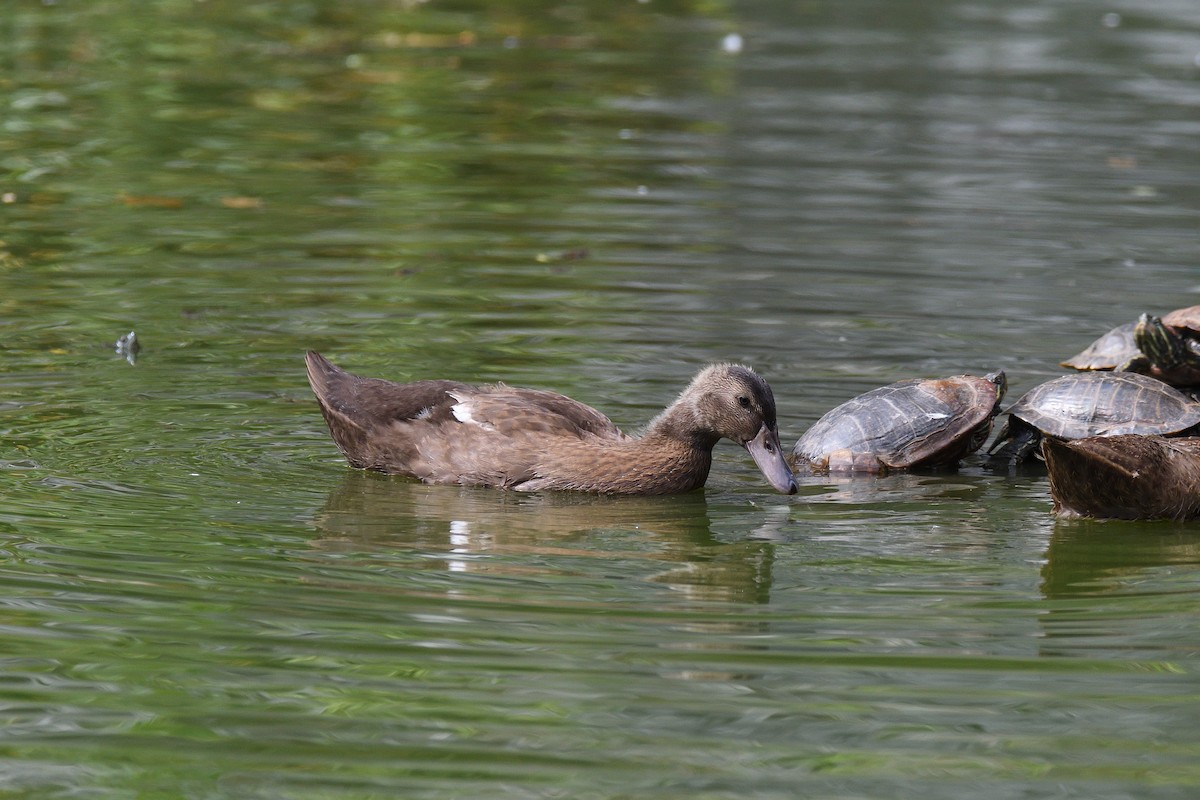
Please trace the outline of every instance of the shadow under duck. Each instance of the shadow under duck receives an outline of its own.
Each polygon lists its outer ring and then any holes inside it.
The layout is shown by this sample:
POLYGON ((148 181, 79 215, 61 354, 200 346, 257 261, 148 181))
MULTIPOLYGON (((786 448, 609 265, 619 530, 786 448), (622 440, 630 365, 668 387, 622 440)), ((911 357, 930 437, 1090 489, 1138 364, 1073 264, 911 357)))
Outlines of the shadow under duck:
POLYGON ((797 486, 780 448, 774 396, 768 383, 747 366, 716 363, 701 370, 679 397, 648 424, 641 436, 628 436, 596 409, 551 391, 498 385, 475 385, 449 380, 423 380, 404 384, 350 374, 312 350, 306 356, 309 381, 335 443, 352 466, 416 478, 428 483, 495 487, 525 491, 570 490, 609 494, 669 494, 703 487, 710 470, 714 445, 723 437, 747 449, 769 483, 781 493, 796 493, 797 486))

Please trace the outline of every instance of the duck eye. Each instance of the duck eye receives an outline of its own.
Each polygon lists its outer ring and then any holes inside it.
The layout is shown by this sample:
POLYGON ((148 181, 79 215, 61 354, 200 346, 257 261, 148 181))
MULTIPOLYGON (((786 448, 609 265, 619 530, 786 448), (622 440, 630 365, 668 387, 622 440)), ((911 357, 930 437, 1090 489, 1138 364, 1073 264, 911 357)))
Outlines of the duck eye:
POLYGON ((743 409, 748 409, 751 407, 751 403, 750 399, 746 396, 742 395, 737 398, 739 403, 743 409))

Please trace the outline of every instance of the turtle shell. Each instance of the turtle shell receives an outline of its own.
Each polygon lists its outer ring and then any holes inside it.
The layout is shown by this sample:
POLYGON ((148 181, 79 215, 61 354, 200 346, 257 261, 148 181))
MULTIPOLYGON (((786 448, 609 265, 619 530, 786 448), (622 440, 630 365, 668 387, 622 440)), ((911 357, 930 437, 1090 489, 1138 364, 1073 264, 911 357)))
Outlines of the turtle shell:
POLYGON ((1030 390, 1008 409, 1008 414, 1051 436, 1072 439, 1090 436, 1134 433, 1167 435, 1182 432, 1200 423, 1200 403, 1157 379, 1131 372, 1086 372, 1053 379, 1030 390))
POLYGON ((1140 351, 1134 339, 1134 333, 1137 323, 1131 322, 1114 328, 1091 343, 1088 347, 1068 360, 1060 362, 1061 366, 1082 370, 1111 370, 1140 355, 1140 351))
MULTIPOLYGON (((1071 358, 1061 362, 1061 366, 1082 370, 1111 370, 1125 366, 1177 386, 1190 386, 1200 382, 1200 369, 1191 364, 1169 368, 1149 363, 1136 343, 1135 334, 1138 322, 1130 322, 1116 327, 1097 339, 1082 351, 1071 358)), ((1164 325, 1185 338, 1186 345, 1200 359, 1200 305, 1173 310, 1161 318, 1164 325)))
POLYGON ((966 375, 937 379, 908 379, 866 392, 830 410, 805 432, 793 448, 793 464, 813 469, 846 472, 882 472, 892 469, 949 465, 978 449, 987 438, 1006 387, 1004 374, 1000 372, 984 377, 966 375))
POLYGON ((1194 338, 1200 338, 1200 304, 1172 311, 1162 317, 1163 323, 1184 335, 1194 338))

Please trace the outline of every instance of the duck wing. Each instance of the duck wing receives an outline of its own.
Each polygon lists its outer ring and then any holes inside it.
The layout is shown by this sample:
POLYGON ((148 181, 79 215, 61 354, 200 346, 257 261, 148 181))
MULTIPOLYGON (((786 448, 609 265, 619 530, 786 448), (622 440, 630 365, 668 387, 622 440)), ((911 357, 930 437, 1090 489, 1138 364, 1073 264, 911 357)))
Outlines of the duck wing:
POLYGON ((454 401, 449 392, 454 391, 468 391, 473 388, 468 384, 446 380, 427 380, 402 384, 384 380, 357 376, 343 370, 314 351, 310 351, 305 355, 309 382, 326 417, 332 415, 340 424, 362 429, 367 429, 408 419, 449 419, 454 401))
POLYGON ((381 429, 388 430, 409 421, 421 420, 433 424, 453 421, 452 407, 455 401, 448 392, 470 390, 469 384, 440 380, 422 381, 404 384, 357 376, 343 370, 314 351, 306 353, 308 378, 334 442, 351 464, 357 467, 387 471, 404 471, 394 468, 412 455, 411 446, 405 447, 402 439, 378 435, 381 429))
POLYGON ((561 451, 569 442, 628 439, 608 418, 590 406, 549 391, 511 387, 503 384, 479 386, 449 380, 428 380, 402 384, 357 376, 343 370, 311 350, 306 356, 309 380, 334 441, 352 466, 420 478, 428 482, 502 486, 516 486, 536 476, 548 453, 561 451))
POLYGON ((503 487, 512 489, 571 488, 576 484, 562 473, 592 473, 603 450, 600 444, 628 439, 608 418, 591 407, 552 392, 496 385, 450 389, 452 422, 440 424, 413 423, 404 427, 417 445, 405 471, 428 482, 503 487))
POLYGON ((489 386, 452 388, 447 391, 456 401, 451 409, 453 417, 465 425, 475 425, 507 437, 522 438, 532 436, 569 436, 579 438, 594 436, 605 439, 624 440, 625 436, 613 422, 597 410, 583 403, 550 391, 512 387, 502 384, 489 386))

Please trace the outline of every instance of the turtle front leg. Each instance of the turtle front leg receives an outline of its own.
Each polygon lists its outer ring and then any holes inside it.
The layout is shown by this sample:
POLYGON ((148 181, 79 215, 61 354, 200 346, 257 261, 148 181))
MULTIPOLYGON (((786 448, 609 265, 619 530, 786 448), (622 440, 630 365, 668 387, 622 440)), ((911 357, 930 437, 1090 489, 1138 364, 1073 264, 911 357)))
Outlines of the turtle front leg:
POLYGON ((1010 425, 1001 431, 996 441, 989 450, 989 456, 986 463, 990 467, 1011 467, 1026 461, 1038 451, 1042 436, 1041 431, 1022 423, 1019 427, 1010 425))
POLYGON ((1115 366, 1113 372, 1131 372, 1145 375, 1150 373, 1154 366, 1149 358, 1143 352, 1138 354, 1115 366))

